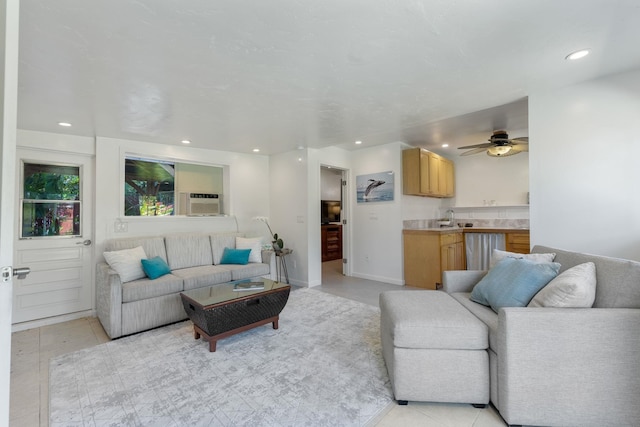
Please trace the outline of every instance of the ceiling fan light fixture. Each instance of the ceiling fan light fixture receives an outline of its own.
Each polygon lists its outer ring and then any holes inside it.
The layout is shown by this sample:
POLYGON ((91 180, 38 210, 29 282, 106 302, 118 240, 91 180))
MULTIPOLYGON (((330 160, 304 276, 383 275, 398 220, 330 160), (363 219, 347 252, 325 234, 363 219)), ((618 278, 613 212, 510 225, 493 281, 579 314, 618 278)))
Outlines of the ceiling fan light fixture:
POLYGON ((488 155, 496 157, 501 157, 506 155, 511 151, 512 147, 507 145, 499 145, 501 146, 496 146, 488 148, 487 153, 488 155))

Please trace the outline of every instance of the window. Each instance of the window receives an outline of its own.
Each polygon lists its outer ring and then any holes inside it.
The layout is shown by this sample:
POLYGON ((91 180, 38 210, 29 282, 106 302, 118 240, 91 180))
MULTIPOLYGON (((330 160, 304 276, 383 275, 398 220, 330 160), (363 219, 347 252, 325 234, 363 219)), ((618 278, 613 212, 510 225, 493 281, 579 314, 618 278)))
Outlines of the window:
POLYGON ((23 167, 23 185, 21 223, 21 238, 53 236, 81 236, 80 223, 81 208, 80 185, 80 168, 76 166, 66 166, 28 163, 24 162, 23 167))
POLYGON ((125 159, 124 202, 125 216, 163 216, 174 215, 175 199, 174 195, 175 163, 130 157, 125 159))

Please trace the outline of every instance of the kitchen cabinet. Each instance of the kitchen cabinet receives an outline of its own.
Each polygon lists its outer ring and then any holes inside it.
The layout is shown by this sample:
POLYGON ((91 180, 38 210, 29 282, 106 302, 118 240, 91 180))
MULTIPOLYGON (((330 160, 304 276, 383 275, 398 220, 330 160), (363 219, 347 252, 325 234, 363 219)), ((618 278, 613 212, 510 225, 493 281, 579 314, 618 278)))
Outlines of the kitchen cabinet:
POLYGON ((507 251, 526 254, 530 253, 530 235, 529 230, 516 230, 505 233, 505 243, 507 251))
POLYGON ((436 154, 420 148, 407 149, 403 151, 403 194, 432 197, 447 198, 455 196, 454 166, 452 161, 436 154))
POLYGON ((403 233, 404 261, 404 277, 405 285, 431 289, 438 289, 442 282, 442 271, 453 270, 461 270, 465 268, 463 235, 461 230, 454 231, 416 230, 405 229, 403 233))
POLYGON ((342 224, 330 224, 328 225, 322 225, 321 228, 322 256, 322 262, 334 260, 342 258, 342 224))

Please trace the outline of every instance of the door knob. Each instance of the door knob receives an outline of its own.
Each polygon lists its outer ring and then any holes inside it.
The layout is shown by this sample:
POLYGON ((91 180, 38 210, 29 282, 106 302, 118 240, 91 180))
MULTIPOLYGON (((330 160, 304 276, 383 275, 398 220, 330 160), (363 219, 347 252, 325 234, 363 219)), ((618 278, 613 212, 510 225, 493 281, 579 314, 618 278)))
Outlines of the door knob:
POLYGON ((30 272, 31 271, 29 267, 23 267, 21 268, 14 268, 12 272, 14 277, 15 276, 19 279, 25 279, 26 277, 30 272))
POLYGON ((89 246, 93 243, 92 242, 90 239, 86 239, 88 240, 85 240, 81 242, 78 242, 75 244, 80 245, 89 246))

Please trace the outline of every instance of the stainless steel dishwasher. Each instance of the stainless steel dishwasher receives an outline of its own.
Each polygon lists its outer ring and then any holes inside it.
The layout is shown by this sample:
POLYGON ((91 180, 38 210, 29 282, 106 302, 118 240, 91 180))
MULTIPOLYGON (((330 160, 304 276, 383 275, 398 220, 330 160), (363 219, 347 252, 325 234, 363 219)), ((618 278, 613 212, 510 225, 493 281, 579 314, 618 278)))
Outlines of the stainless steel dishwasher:
POLYGON ((489 269, 491 255, 494 249, 505 250, 505 233, 474 233, 465 233, 466 261, 466 266, 467 270, 485 270, 489 269))

